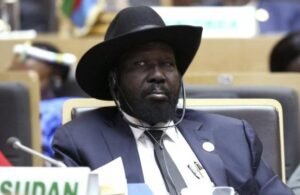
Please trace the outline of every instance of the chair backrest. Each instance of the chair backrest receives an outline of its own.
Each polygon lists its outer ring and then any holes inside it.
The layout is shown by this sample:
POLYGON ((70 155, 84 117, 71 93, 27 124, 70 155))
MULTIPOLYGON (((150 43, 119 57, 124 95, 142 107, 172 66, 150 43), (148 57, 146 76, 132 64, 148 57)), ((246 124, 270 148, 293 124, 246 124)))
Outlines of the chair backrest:
MULTIPOLYGON (((4 129, 4 131, 14 131, 16 132, 15 136, 19 135, 22 142, 28 146, 39 152, 42 150, 41 145, 41 134, 39 116, 40 91, 39 84, 39 79, 37 73, 32 71, 22 71, 18 72, 0 72, 0 82, 9 82, 18 83, 19 89, 21 85, 27 89, 28 96, 28 100, 26 101, 27 106, 29 106, 29 114, 28 112, 29 117, 28 119, 30 123, 30 127, 29 132, 26 127, 15 129, 4 129), (24 140, 31 140, 30 143, 24 140)), ((10 99, 12 100, 7 99, 6 98, 7 102, 1 102, 7 106, 14 102, 16 104, 11 107, 17 109, 16 105, 20 105, 26 102, 18 98, 17 94, 16 89, 11 89, 13 90, 9 92, 17 99, 10 99)), ((32 165, 37 166, 43 166, 43 160, 35 156, 32 156, 32 165)), ((21 122, 16 119, 15 123, 20 123, 13 127, 22 127, 20 126, 21 122)), ((21 111, 16 111, 16 115, 23 112, 21 111)), ((0 121, 3 123, 8 121, 0 121)), ((25 119, 25 116, 22 117, 25 119)), ((16 117, 18 116, 11 116, 16 117)))
MULTIPOLYGON (((285 182, 285 167, 283 130, 282 107, 278 101, 271 99, 187 99, 186 104, 187 108, 196 109, 207 112, 217 113, 242 119, 244 119, 250 123, 256 131, 264 146, 263 158, 285 182)), ((110 106, 115 106, 114 101, 103 101, 90 98, 76 98, 65 101, 63 109, 63 123, 68 122, 81 113, 96 108, 110 106)))
MULTIPOLYGON (((219 73, 215 73, 211 72, 201 73, 187 72, 184 77, 185 83, 189 85, 195 84, 195 85, 218 86, 226 87, 233 86, 251 86, 255 87, 259 86, 266 87, 286 87, 294 89, 299 95, 300 92, 300 84, 299 86, 300 80, 299 73, 264 73, 260 72, 244 73, 239 72, 223 73, 225 74, 219 73)), ((298 96, 299 100, 300 102, 300 96, 298 96)))
POLYGON ((62 124, 64 124, 70 121, 81 113, 90 110, 95 109, 101 107, 111 106, 115 106, 115 103, 112 101, 105 101, 92 98, 74 98, 72 99, 66 100, 63 105, 63 109, 62 124))
POLYGON ((261 139, 264 148, 263 153, 263 158, 282 179, 284 182, 286 177, 285 170, 285 157, 284 146, 283 123, 283 117, 281 104, 277 100, 271 99, 241 99, 237 98, 235 99, 187 99, 186 105, 188 109, 189 108, 200 110, 206 112, 214 113, 232 117, 242 119, 247 121, 253 128, 257 133, 258 137, 261 139))
POLYGON ((14 149, 7 144, 7 139, 12 136, 17 137, 21 139, 23 144, 30 146, 32 142, 31 137, 30 109, 29 100, 29 91, 27 87, 19 83, 15 82, 0 82, 0 118, 1 122, 0 129, 0 149, 14 166, 32 166, 32 157, 26 153, 14 149))
POLYGON ((299 109, 298 96, 295 90, 287 87, 276 87, 272 86, 267 87, 261 86, 214 86, 192 85, 188 85, 186 88, 186 93, 188 98, 269 98, 278 100, 282 106, 283 112, 284 129, 285 149, 285 153, 286 173, 287 179, 290 176, 300 162, 300 158, 299 151, 300 153, 299 135, 300 131, 299 114, 299 109))

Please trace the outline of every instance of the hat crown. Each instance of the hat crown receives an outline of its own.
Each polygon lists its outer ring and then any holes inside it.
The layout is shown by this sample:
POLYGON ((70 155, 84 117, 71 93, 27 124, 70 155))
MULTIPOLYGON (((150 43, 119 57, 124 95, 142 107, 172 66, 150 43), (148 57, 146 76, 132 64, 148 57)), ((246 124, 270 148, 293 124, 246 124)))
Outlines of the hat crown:
POLYGON ((113 39, 119 36, 132 32, 137 31, 148 28, 161 27, 162 27, 166 26, 163 20, 162 19, 152 8, 144 6, 139 6, 141 7, 130 7, 126 8, 119 12, 116 16, 112 21, 105 35, 104 40, 108 40, 113 39))

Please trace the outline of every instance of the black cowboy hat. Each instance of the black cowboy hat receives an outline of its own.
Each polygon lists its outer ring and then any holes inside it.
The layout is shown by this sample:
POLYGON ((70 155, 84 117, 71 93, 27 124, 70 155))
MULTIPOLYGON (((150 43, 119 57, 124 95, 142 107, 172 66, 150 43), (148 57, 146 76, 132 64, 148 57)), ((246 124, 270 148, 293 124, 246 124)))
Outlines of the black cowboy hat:
POLYGON ((183 75, 191 62, 199 47, 202 33, 202 27, 197 27, 185 25, 180 25, 166 26, 162 19, 152 8, 144 6, 140 6, 138 7, 129 7, 120 11, 112 21, 108 29, 104 38, 104 41, 94 46, 85 53, 79 62, 76 71, 76 78, 79 85, 86 93, 95 98, 105 100, 112 100, 109 88, 108 79, 110 71, 118 65, 117 61, 124 52, 133 47, 145 43, 155 41, 166 43, 172 47, 175 53, 176 62, 179 72, 183 75))

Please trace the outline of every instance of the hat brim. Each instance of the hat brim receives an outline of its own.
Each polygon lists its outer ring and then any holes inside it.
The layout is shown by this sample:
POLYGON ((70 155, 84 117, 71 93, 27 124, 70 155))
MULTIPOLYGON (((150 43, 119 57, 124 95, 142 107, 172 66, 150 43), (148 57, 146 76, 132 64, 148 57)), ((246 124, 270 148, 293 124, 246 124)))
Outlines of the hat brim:
POLYGON ((79 85, 86 93, 95 98, 105 100, 112 100, 112 97, 110 93, 108 81, 109 72, 117 65, 117 60, 127 50, 135 46, 145 43, 154 41, 157 42, 164 42, 171 46, 175 53, 176 63, 179 71, 183 76, 195 55, 199 47, 202 33, 202 27, 197 27, 182 25, 175 25, 173 26, 160 27, 142 30, 122 35, 113 39, 102 42, 94 46, 85 53, 79 61, 76 70, 76 78, 79 85))

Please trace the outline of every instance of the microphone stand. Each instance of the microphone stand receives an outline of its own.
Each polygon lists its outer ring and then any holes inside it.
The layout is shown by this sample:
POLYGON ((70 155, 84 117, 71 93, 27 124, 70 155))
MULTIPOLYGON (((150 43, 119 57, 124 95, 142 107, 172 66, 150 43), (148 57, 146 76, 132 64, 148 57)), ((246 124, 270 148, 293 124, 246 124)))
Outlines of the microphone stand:
POLYGON ((58 167, 66 167, 66 165, 60 161, 53 159, 34 150, 28 147, 23 145, 19 140, 19 139, 14 137, 10 137, 9 139, 8 137, 7 143, 13 147, 15 149, 19 149, 28 153, 32 155, 38 156, 39 157, 43 159, 47 162, 58 167))

